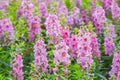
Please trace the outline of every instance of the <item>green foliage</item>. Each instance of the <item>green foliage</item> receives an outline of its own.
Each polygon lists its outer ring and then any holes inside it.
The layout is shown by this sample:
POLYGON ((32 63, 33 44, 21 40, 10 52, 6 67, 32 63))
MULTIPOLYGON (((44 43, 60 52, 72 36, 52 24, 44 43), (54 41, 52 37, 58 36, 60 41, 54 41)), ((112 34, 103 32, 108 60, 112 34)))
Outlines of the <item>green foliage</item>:
POLYGON ((85 9, 90 10, 90 6, 91 0, 85 0, 83 1, 82 2, 82 7, 85 9))
POLYGON ((75 28, 74 29, 75 34, 78 34, 79 30, 77 27, 75 28))
MULTIPOLYGON (((8 46, 4 47, 0 47, 0 74, 1 74, 4 76, 8 76, 10 72, 9 73, 10 69, 10 47, 6 47, 8 46)), ((2 75, 0 75, 0 76, 1 76, 2 75)))
POLYGON ((69 11, 71 11, 73 2, 71 1, 73 0, 64 0, 65 4, 67 7, 69 11))
POLYGON ((16 13, 20 3, 17 1, 12 1, 8 7, 7 12, 8 10, 8 15, 13 22, 17 19, 17 13, 16 13))
POLYGON ((0 75, 0 80, 7 80, 9 79, 1 74, 0 75))

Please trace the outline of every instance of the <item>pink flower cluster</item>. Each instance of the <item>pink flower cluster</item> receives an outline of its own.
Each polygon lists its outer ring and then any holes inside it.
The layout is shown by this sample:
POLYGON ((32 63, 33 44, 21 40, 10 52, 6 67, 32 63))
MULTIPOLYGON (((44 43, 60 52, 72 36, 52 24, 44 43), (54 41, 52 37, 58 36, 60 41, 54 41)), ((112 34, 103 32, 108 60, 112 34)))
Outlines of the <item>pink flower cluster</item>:
POLYGON ((81 9, 81 16, 83 21, 87 24, 89 21, 90 20, 88 16, 87 15, 87 11, 83 9, 82 11, 81 9))
POLYGON ((92 54, 92 48, 90 47, 91 45, 91 33, 87 31, 86 32, 82 32, 81 29, 78 37, 78 43, 79 41, 77 48, 77 63, 81 65, 81 67, 85 68, 83 69, 87 68, 90 68, 92 63, 93 63, 92 54))
POLYGON ((40 23, 40 18, 37 16, 31 16, 27 21, 27 23, 29 27, 29 32, 30 30, 29 35, 29 40, 30 42, 34 40, 35 34, 37 34, 41 32, 40 23))
POLYGON ((44 2, 40 3, 42 2, 39 3, 40 15, 42 17, 47 17, 48 13, 46 4, 44 2))
POLYGON ((61 64, 62 62, 65 70, 66 75, 68 72, 66 71, 68 71, 66 67, 67 67, 67 66, 70 62, 70 55, 68 53, 69 48, 64 41, 60 41, 59 43, 55 45, 54 56, 54 60, 55 66, 54 71, 55 73, 58 69, 58 67, 57 67, 60 61, 61 64))
POLYGON ((111 9, 111 7, 114 2, 114 0, 101 0, 103 4, 103 6, 106 10, 111 9))
POLYGON ((71 56, 75 58, 77 55, 76 51, 77 51, 78 40, 77 35, 72 35, 70 38, 70 33, 69 29, 65 29, 61 30, 61 36, 63 40, 64 40, 66 44, 70 49, 72 53, 71 52, 71 56))
POLYGON ((92 10, 90 10, 91 14, 92 14, 96 7, 96 0, 92 0, 90 5, 90 9, 92 10))
POLYGON ((44 41, 40 40, 38 40, 34 46, 34 55, 35 59, 34 64, 35 64, 36 72, 38 70, 39 71, 41 67, 42 69, 42 71, 47 72, 48 63, 47 56, 46 47, 44 41))
POLYGON ((5 10, 6 10, 8 5, 9 5, 9 0, 0 0, 0 9, 5 10))
POLYGON ((106 22, 105 12, 103 8, 101 7, 97 7, 94 11, 92 15, 92 19, 96 28, 97 32, 97 33, 101 33, 102 29, 102 25, 106 22))
POLYGON ((76 5, 79 9, 82 4, 82 0, 76 0, 76 5))
POLYGON ((11 19, 6 18, 5 19, 1 19, 0 22, 0 39, 4 36, 4 32, 8 33, 10 39, 14 38, 14 29, 11 21, 9 20, 11 19))
POLYGON ((73 12, 69 15, 67 17, 67 21, 66 21, 68 25, 73 26, 79 26, 81 22, 81 19, 79 13, 80 15, 80 11, 79 8, 75 7, 73 12))
POLYGON ((117 3, 115 4, 114 4, 111 6, 112 16, 113 19, 120 19, 120 8, 117 3))
POLYGON ((23 0, 20 6, 20 7, 17 12, 18 17, 21 16, 22 16, 28 19, 29 17, 33 15, 34 8, 34 4, 30 1, 29 0, 27 1, 28 0, 23 0))
POLYGON ((101 56, 101 52, 100 52, 98 43, 97 39, 97 35, 93 32, 91 33, 87 31, 84 31, 80 29, 79 32, 79 34, 77 35, 72 35, 70 39, 70 34, 69 30, 62 30, 62 38, 66 43, 69 47, 69 49, 70 49, 72 53, 71 52, 71 57, 76 58, 77 58, 77 60, 78 64, 79 64, 84 68, 90 68, 91 65, 93 61, 92 57, 93 59, 93 53, 95 57, 96 56, 99 57, 101 56))
POLYGON ((68 15, 70 16, 67 16, 67 21, 66 21, 68 25, 73 25, 74 24, 74 20, 72 15, 68 15))
POLYGON ((61 36, 64 41, 65 41, 68 46, 70 45, 70 33, 69 29, 62 29, 61 32, 61 36))
POLYGON ((105 33, 104 36, 105 38, 104 39, 105 53, 111 56, 112 55, 112 51, 114 48, 115 47, 114 40, 117 36, 115 29, 115 25, 111 24, 107 27, 105 27, 107 28, 105 29, 109 31, 105 33))
POLYGON ((107 29, 105 30, 109 30, 108 31, 106 34, 105 32, 105 36, 109 36, 113 38, 114 39, 117 37, 115 25, 111 24, 105 28, 107 29))
POLYGON ((15 54, 14 57, 14 62, 12 63, 13 71, 13 75, 15 79, 16 80, 24 80, 23 77, 23 71, 22 73, 23 63, 22 56, 19 54, 15 54))
POLYGON ((114 80, 120 80, 120 53, 118 52, 119 53, 115 53, 114 56, 112 63, 112 68, 110 72, 109 71, 110 76, 115 75, 117 79, 114 80))
POLYGON ((114 40, 112 37, 106 36, 104 39, 104 41, 105 53, 109 55, 110 57, 112 55, 112 51, 114 48, 115 47, 114 40))
POLYGON ((39 2, 37 3, 45 2, 46 5, 47 3, 47 5, 51 3, 52 0, 36 0, 39 2))
POLYGON ((53 37, 51 38, 55 38, 60 34, 61 30, 61 26, 59 20, 57 16, 52 14, 49 14, 47 18, 46 19, 45 23, 46 29, 47 30, 46 33, 47 35, 53 37))
POLYGON ((78 39, 77 35, 72 35, 71 39, 70 37, 70 42, 69 46, 71 50, 72 54, 70 55, 75 58, 77 55, 77 47, 79 43, 78 44, 78 39))
POLYGON ((100 53, 98 41, 96 33, 91 33, 91 42, 92 52, 95 53, 95 56, 100 57, 101 55, 101 51, 100 53))
POLYGON ((68 11, 67 7, 63 4, 60 4, 59 2, 58 7, 58 11, 57 9, 58 14, 64 14, 66 17, 68 15, 68 11))

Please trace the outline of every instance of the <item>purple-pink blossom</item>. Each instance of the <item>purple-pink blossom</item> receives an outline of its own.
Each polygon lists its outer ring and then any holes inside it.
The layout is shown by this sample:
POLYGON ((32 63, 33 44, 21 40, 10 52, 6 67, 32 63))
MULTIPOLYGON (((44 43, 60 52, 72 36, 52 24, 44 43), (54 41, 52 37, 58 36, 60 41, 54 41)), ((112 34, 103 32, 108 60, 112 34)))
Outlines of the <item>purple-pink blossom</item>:
POLYGON ((77 51, 76 53, 78 44, 78 39, 77 35, 72 35, 72 37, 70 39, 70 45, 69 45, 72 53, 71 54, 72 57, 76 57, 77 55, 77 51))
POLYGON ((29 27, 29 40, 30 42, 34 40, 36 34, 39 34, 41 32, 40 23, 41 20, 40 19, 38 16, 31 16, 27 21, 27 23, 29 27))
POLYGON ((55 66, 54 71, 55 72, 59 69, 56 67, 60 64, 58 63, 62 63, 64 67, 65 71, 66 74, 67 72, 66 73, 67 69, 66 67, 70 62, 70 55, 68 53, 69 48, 64 41, 60 41, 59 43, 55 45, 54 56, 54 62, 55 66))
POLYGON ((1 19, 0 22, 0 40, 4 35, 4 33, 8 33, 7 34, 10 39, 14 38, 14 30, 13 25, 10 19, 8 18, 4 18, 6 19, 1 19))
POLYGON ((34 53, 35 61, 34 62, 36 71, 37 71, 41 70, 39 69, 42 68, 42 71, 47 72, 48 62, 47 57, 46 46, 44 42, 45 41, 39 40, 35 43, 34 48, 34 53))
POLYGON ((105 52, 105 53, 109 55, 110 57, 112 54, 112 50, 114 49, 115 45, 114 40, 117 36, 115 28, 115 25, 111 24, 110 25, 106 27, 106 32, 104 34, 104 38, 105 36, 104 40, 105 52))
POLYGON ((21 4, 17 12, 17 16, 20 17, 18 16, 22 16, 28 19, 29 17, 33 16, 34 9, 34 5, 31 1, 23 0, 21 3, 21 4))
POLYGON ((104 9, 101 7, 96 7, 92 14, 92 19, 96 28, 97 32, 97 33, 101 33, 102 29, 102 27, 106 22, 106 18, 104 9))
POLYGON ((12 64, 13 71, 13 75, 15 80, 24 80, 23 75, 23 70, 22 72, 23 64, 22 55, 18 54, 14 54, 13 56, 14 58, 14 62, 12 64))
POLYGON ((86 68, 90 68, 93 62, 93 60, 92 57, 93 59, 92 53, 93 55, 92 50, 91 46, 90 48, 91 44, 91 40, 92 42, 91 37, 91 33, 87 31, 85 32, 84 32, 80 30, 80 32, 78 36, 78 40, 77 53, 77 63, 81 65, 80 66, 84 68, 85 69, 86 68), (81 32, 82 32, 82 33, 81 34, 81 32))
POLYGON ((112 68, 110 72, 109 71, 110 76, 115 75, 116 76, 116 80, 120 80, 120 53, 118 52, 119 53, 114 53, 113 61, 112 62, 112 67, 111 65, 112 68))
POLYGON ((67 7, 63 4, 61 4, 59 3, 57 7, 58 8, 57 12, 59 13, 57 14, 64 14, 66 17, 68 15, 68 11, 67 7))
POLYGON ((6 10, 8 5, 9 5, 9 0, 0 0, 0 9, 5 10, 6 10))
POLYGON ((46 28, 46 32, 47 36, 51 36, 54 42, 57 42, 57 38, 61 32, 62 26, 61 28, 60 22, 57 16, 53 14, 49 14, 47 18, 46 19, 45 23, 44 23, 46 28))
POLYGON ((44 2, 40 2, 39 4, 40 14, 41 17, 47 17, 48 13, 46 4, 44 2))
POLYGON ((115 4, 112 4, 111 8, 112 16, 113 19, 120 19, 120 8, 117 3, 113 3, 115 4))
POLYGON ((106 10, 111 9, 111 7, 115 0, 101 0, 103 4, 103 6, 106 10))
POLYGON ((95 33, 91 33, 91 42, 92 52, 96 55, 94 56, 100 57, 101 55, 101 53, 99 49, 99 45, 97 37, 97 34, 95 33))

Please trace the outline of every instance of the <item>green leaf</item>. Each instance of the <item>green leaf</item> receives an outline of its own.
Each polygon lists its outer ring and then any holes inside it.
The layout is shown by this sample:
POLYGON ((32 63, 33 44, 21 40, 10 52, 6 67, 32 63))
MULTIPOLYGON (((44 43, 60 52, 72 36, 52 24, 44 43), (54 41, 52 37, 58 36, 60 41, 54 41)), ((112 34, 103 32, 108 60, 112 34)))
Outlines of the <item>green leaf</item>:
POLYGON ((106 80, 107 80, 106 77, 105 77, 102 75, 98 73, 95 73, 95 75, 99 76, 101 79, 106 80))
POLYGON ((71 0, 64 0, 65 4, 67 7, 69 11, 73 8, 72 7, 71 0))

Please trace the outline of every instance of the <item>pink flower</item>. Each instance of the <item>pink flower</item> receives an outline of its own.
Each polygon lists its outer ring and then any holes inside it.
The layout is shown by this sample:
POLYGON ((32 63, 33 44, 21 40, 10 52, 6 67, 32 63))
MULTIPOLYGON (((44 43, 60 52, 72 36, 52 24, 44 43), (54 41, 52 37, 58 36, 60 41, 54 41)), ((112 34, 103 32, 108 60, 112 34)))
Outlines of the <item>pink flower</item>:
POLYGON ((75 7, 74 11, 69 15, 68 15, 66 19, 67 19, 66 22, 68 25, 73 26, 80 26, 82 21, 82 20, 79 15, 80 13, 80 12, 79 8, 75 7))
POLYGON ((105 32, 104 36, 109 36, 113 38, 114 40, 117 36, 115 26, 116 25, 111 24, 110 25, 106 27, 106 31, 108 32, 105 32))
POLYGON ((113 38, 108 36, 105 36, 104 43, 105 49, 105 53, 109 55, 110 57, 112 54, 112 50, 113 50, 115 46, 113 38))
POLYGON ((11 19, 6 19, 8 18, 0 20, 0 30, 1 34, 0 34, 2 38, 4 32, 7 32, 9 36, 10 39, 14 38, 14 29, 11 21, 9 20, 11 19))
POLYGON ((111 24, 109 26, 111 37, 113 37, 114 40, 117 36, 116 32, 115 25, 111 24))
POLYGON ((78 7, 79 9, 82 4, 82 0, 76 0, 77 7, 78 7))
POLYGON ((76 50, 77 52, 78 41, 78 37, 76 35, 72 35, 71 39, 70 40, 70 48, 72 52, 71 56, 74 57, 78 56, 77 55, 76 50))
POLYGON ((81 30, 79 32, 80 32, 78 36, 78 46, 77 46, 77 63, 81 65, 81 67, 83 67, 83 68, 90 68, 92 63, 93 63, 93 59, 92 59, 92 48, 90 47, 91 46, 91 41, 93 41, 91 40, 91 33, 87 31, 86 32, 82 32, 81 30), (82 32, 82 33, 81 32, 82 32))
POLYGON ((97 30, 97 33, 101 33, 103 24, 105 24, 106 20, 105 13, 104 9, 102 7, 98 7, 93 11, 92 15, 92 19, 97 30))
POLYGON ((120 80, 120 71, 119 71, 117 76, 117 80, 120 80))
POLYGON ((36 70, 36 71, 40 69, 41 67, 42 69, 42 71, 47 72, 48 63, 47 56, 46 48, 44 42, 45 41, 39 40, 38 40, 34 46, 34 51, 35 55, 34 53, 35 61, 34 62, 36 70))
POLYGON ((58 14, 64 14, 66 17, 68 15, 68 11, 67 7, 63 4, 58 3, 58 11, 57 9, 58 14))
POLYGON ((112 4, 111 8, 112 14, 112 18, 115 19, 120 19, 120 6, 119 8, 118 4, 112 4))
POLYGON ((59 43, 55 45, 54 56, 54 62, 56 66, 54 70, 55 70, 56 73, 57 69, 56 71, 57 68, 57 66, 59 63, 63 63, 64 68, 66 68, 66 67, 70 62, 70 55, 68 53, 69 48, 64 41, 60 41, 59 43))
POLYGON ((96 3, 96 0, 92 0, 91 3, 90 9, 92 10, 90 10, 91 14, 92 14, 92 13, 95 9, 96 5, 95 7, 96 3))
POLYGON ((0 9, 5 10, 6 10, 8 5, 9 5, 9 0, 0 0, 0 9))
POLYGON ((16 80, 23 80, 23 71, 22 73, 23 63, 22 56, 19 54, 15 54, 14 57, 14 62, 12 63, 13 71, 13 75, 16 80))
POLYGON ((110 25, 106 27, 106 32, 104 34, 104 38, 105 36, 104 41, 105 50, 106 54, 108 54, 110 57, 112 54, 112 50, 114 49, 115 45, 114 40, 117 36, 115 28, 115 25, 110 24, 110 25))
POLYGON ((48 13, 47 11, 47 7, 45 3, 43 2, 41 3, 39 3, 40 15, 42 17, 47 17, 48 13))
POLYGON ((64 30, 61 30, 61 35, 62 39, 66 40, 66 39, 70 37, 70 31, 66 29, 62 29, 64 30))
POLYGON ((115 75, 117 79, 118 80, 120 79, 120 53, 115 53, 113 59, 112 64, 112 68, 110 72, 109 71, 110 76, 115 75))
POLYGON ((100 0, 103 2, 103 6, 106 10, 111 9, 111 7, 114 2, 114 0, 100 0))
POLYGON ((57 42, 57 38, 61 32, 62 27, 61 26, 59 20, 57 16, 52 14, 49 14, 47 18, 46 19, 45 23, 46 31, 47 36, 51 36, 54 42, 57 42))
POLYGON ((43 2, 48 5, 50 4, 52 0, 36 0, 39 2, 37 3, 42 3, 43 2))
POLYGON ((70 31, 67 29, 62 29, 61 31, 61 35, 62 39, 66 42, 67 46, 70 46, 70 31))
POLYGON ((91 42, 92 52, 96 54, 97 57, 100 57, 101 55, 101 53, 99 49, 99 46, 96 33, 92 33, 91 36, 91 42))
POLYGON ((40 23, 40 18, 36 16, 34 16, 30 17, 27 21, 27 22, 29 26, 29 32, 30 30, 29 35, 29 40, 30 42, 34 40, 35 34, 37 34, 41 32, 40 23))
POLYGON ((22 16, 28 19, 29 17, 33 16, 34 6, 32 2, 31 1, 23 0, 21 4, 19 10, 18 8, 17 14, 18 18, 20 16, 22 16))

